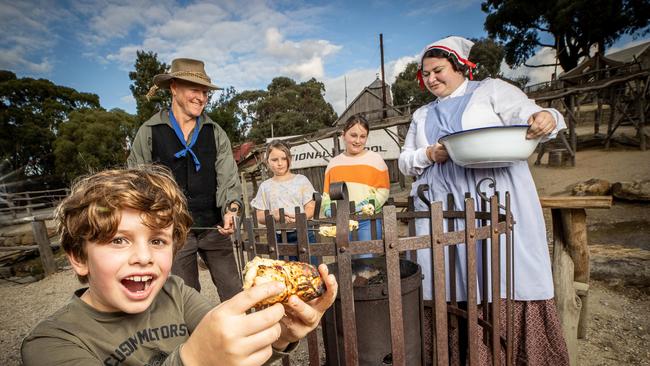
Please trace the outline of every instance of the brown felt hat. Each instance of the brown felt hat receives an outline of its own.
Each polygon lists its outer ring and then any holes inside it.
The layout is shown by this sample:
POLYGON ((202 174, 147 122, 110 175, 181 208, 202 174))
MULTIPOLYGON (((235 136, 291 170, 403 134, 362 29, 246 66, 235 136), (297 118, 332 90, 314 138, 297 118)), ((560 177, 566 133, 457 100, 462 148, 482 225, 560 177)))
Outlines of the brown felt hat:
POLYGON ((169 73, 154 75, 153 81, 156 86, 161 89, 168 89, 172 79, 178 79, 205 86, 214 90, 223 89, 211 83, 211 78, 205 73, 204 64, 202 61, 185 58, 173 59, 169 73))

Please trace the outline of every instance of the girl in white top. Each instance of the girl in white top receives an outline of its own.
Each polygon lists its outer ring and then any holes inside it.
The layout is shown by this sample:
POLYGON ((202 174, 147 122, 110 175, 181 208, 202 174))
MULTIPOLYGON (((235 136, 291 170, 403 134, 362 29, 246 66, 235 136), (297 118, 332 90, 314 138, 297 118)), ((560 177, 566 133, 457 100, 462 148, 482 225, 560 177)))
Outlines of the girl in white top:
POLYGON ((267 164, 273 173, 273 177, 262 182, 255 197, 251 202, 251 206, 257 210, 256 217, 259 224, 265 224, 264 210, 270 210, 276 222, 280 220, 280 208, 284 209, 285 222, 290 223, 295 222, 295 207, 300 207, 301 212, 306 213, 308 219, 313 218, 315 206, 313 198, 314 189, 312 184, 304 175, 291 173, 289 170, 291 161, 291 154, 287 145, 279 140, 274 140, 268 144, 265 155, 267 164))
MULTIPOLYGON (((563 117, 557 110, 540 108, 515 86, 497 79, 487 79, 480 82, 467 80, 464 74, 476 66, 467 59, 473 42, 460 37, 448 37, 427 46, 422 53, 418 78, 422 87, 426 88, 439 99, 418 109, 414 114, 399 161, 399 168, 404 174, 418 177, 410 193, 415 197, 417 210, 429 210, 415 193, 419 184, 429 184, 429 201, 445 201, 447 193, 452 193, 458 209, 463 201, 465 192, 469 192, 476 202, 481 202, 475 186, 483 178, 495 178, 499 192, 510 192, 513 216, 516 221, 514 228, 514 266, 515 331, 515 362, 526 359, 529 364, 567 364, 568 358, 553 300, 553 286, 544 219, 536 189, 526 161, 520 161, 509 167, 480 169, 466 169, 451 161, 444 146, 438 142, 439 138, 451 133, 480 127, 530 124, 527 138, 552 138, 565 126, 563 117)), ((457 301, 466 301, 466 255, 464 246, 460 246, 456 263, 458 283, 456 287, 457 301)), ((425 299, 432 299, 430 250, 419 250, 418 259, 424 275, 423 286, 425 299)), ((501 297, 505 298, 505 245, 501 255, 501 297)), ((418 235, 430 235, 429 221, 418 220, 416 230, 418 235)), ((482 280, 473 279, 482 293, 482 280)), ((463 229, 463 221, 457 220, 457 229, 463 229)), ((449 298, 449 283, 447 283, 447 298, 449 298)))

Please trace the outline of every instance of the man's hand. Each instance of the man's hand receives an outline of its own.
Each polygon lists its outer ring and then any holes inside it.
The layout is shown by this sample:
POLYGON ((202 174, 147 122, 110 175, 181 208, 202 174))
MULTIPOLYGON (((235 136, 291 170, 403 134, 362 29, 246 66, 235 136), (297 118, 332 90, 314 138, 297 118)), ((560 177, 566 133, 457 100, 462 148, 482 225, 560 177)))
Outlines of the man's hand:
POLYGON ((555 128, 557 123, 550 112, 546 111, 540 111, 530 116, 527 122, 530 126, 528 130, 526 138, 529 139, 534 139, 545 136, 551 133, 555 128))
POLYGON ((326 288, 325 294, 307 303, 303 302, 298 296, 292 295, 285 306, 285 315, 280 322, 282 331, 278 340, 273 343, 273 348, 282 352, 290 343, 295 342, 303 338, 310 332, 317 327, 325 311, 332 305, 336 298, 338 286, 334 275, 328 273, 328 268, 325 264, 321 264, 318 269, 321 277, 324 281, 326 288))
POLYGON ((284 285, 277 282, 269 282, 243 291, 218 306, 206 314, 189 338, 183 345, 180 352, 182 360, 185 366, 202 365, 245 366, 256 366, 261 365, 272 356, 272 349, 271 345, 279 339, 281 335, 280 321, 286 312, 281 304, 276 304, 263 310, 248 314, 246 312, 260 301, 280 293, 284 290, 284 285))
POLYGON ((448 160, 449 156, 445 146, 437 142, 436 144, 428 146, 426 150, 426 153, 429 160, 438 164, 441 164, 448 160))
POLYGON ((230 235, 234 233, 235 227, 234 222, 234 218, 237 214, 237 213, 229 211, 227 211, 224 215, 223 222, 223 226, 217 226, 217 230, 223 235, 230 235))
POLYGON ((223 220, 223 226, 217 226, 218 231, 223 235, 229 235, 233 234, 235 230, 234 219, 238 214, 241 208, 239 204, 232 202, 224 215, 223 220))

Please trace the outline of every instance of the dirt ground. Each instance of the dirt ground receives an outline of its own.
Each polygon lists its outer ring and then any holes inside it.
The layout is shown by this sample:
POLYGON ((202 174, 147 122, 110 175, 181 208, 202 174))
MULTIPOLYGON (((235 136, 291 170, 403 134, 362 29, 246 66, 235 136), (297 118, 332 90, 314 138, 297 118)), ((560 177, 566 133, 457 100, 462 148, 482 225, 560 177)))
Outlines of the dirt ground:
MULTIPOLYGON (((589 306, 590 312, 587 338, 580 341, 579 365, 650 365, 650 273, 650 203, 633 203, 616 201, 610 210, 589 210, 587 216, 592 267, 589 306)), ((0 365, 20 365, 19 349, 21 340, 38 321, 64 304, 78 285, 72 271, 68 268, 38 282, 22 284, 0 279, 0 345, 4 351, 0 355, 0 365)), ((551 168, 545 165, 530 166, 541 196, 568 195, 573 184, 593 178, 607 179, 611 182, 650 179, 650 151, 643 152, 629 148, 615 148, 608 151, 601 149, 592 149, 578 152, 576 168, 551 168)), ((204 293, 209 299, 217 299, 216 291, 210 283, 207 271, 201 271, 204 293)), ((307 364, 304 343, 292 363, 299 365, 307 364)))

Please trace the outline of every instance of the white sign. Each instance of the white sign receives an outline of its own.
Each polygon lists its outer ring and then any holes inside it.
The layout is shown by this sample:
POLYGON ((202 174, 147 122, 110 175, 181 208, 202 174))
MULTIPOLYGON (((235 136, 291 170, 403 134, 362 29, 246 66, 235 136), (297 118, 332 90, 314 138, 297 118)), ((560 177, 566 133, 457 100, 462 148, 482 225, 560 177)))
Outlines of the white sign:
MULTIPOLYGON (((326 166, 332 157, 333 151, 333 138, 328 138, 295 146, 291 148, 291 152, 293 159, 291 165, 291 169, 299 169, 318 166, 326 166)), ((367 150, 374 151, 380 154, 384 160, 393 160, 398 159, 401 150, 399 145, 396 143, 397 137, 397 126, 387 128, 388 132, 384 129, 374 130, 370 131, 366 145, 367 150)), ((345 144, 341 138, 339 138, 341 149, 345 149, 345 144)))

